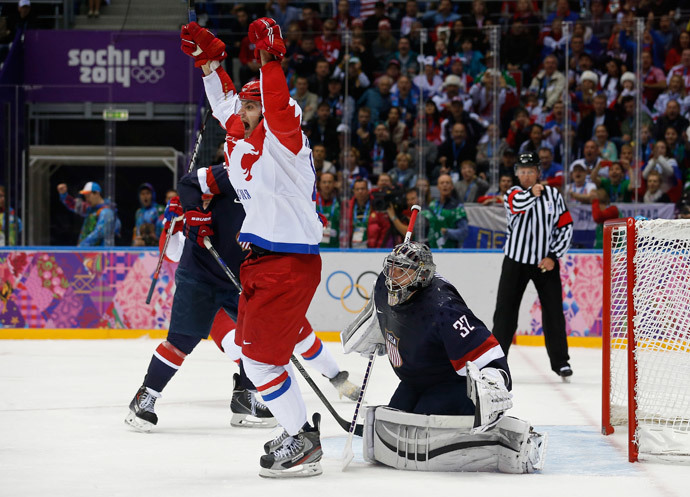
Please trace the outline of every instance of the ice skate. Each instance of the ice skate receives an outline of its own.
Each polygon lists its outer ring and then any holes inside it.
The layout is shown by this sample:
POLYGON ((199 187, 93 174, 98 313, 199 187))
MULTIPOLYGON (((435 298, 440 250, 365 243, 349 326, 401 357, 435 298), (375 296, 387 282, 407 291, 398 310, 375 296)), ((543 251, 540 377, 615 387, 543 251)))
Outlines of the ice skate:
POLYGON ((283 478, 317 476, 323 472, 320 463, 322 452, 319 435, 320 415, 316 412, 313 416, 313 427, 307 423, 295 437, 286 436, 281 445, 276 449, 268 454, 261 457, 260 461, 261 469, 259 475, 266 478, 283 478))
POLYGON ((349 374, 347 371, 340 371, 336 376, 330 379, 330 383, 337 389, 340 399, 344 396, 353 401, 358 401, 361 390, 361 388, 348 380, 349 374))
POLYGON ((129 407, 130 410, 125 419, 125 423, 128 424, 138 431, 149 433, 157 423, 158 419, 154 409, 156 400, 161 397, 160 393, 153 390, 142 385, 132 400, 129 407))
POLYGON ((231 403, 231 409, 232 415, 231 422, 231 426, 237 427, 264 428, 272 428, 277 425, 277 421, 266 405, 259 401, 254 393, 240 386, 239 383, 240 376, 236 373, 233 378, 234 385, 231 403))
POLYGON ((285 439, 289 437, 288 433, 285 429, 281 429, 283 430, 273 439, 269 441, 264 444, 264 448, 265 454, 269 454, 269 453, 273 452, 280 447, 285 439))
POLYGON ((558 373, 564 383, 570 383, 570 378, 573 374, 573 370, 572 369, 569 365, 566 365, 560 368, 558 373))

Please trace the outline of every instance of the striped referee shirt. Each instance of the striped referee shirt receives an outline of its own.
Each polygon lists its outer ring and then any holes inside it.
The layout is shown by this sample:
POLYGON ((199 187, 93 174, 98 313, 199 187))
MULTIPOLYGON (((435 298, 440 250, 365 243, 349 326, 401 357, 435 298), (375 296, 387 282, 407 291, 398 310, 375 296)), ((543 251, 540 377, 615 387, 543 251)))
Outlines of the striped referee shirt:
POLYGON ((537 264, 544 258, 548 256, 556 260, 564 255, 571 245, 573 224, 571 216, 560 193, 556 188, 545 185, 541 195, 537 198, 532 192, 532 187, 524 191, 519 185, 512 188, 504 195, 504 205, 506 209, 508 229, 507 238, 504 248, 505 255, 514 261, 525 264, 537 264))

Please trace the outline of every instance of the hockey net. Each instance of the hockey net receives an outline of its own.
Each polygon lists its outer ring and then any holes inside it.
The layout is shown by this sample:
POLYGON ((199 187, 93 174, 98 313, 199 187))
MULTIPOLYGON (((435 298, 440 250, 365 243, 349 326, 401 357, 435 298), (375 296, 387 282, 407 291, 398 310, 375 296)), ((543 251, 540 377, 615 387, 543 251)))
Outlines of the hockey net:
POLYGON ((606 222, 604 232, 604 308, 602 431, 606 434, 612 433, 616 425, 628 424, 629 460, 660 458, 675 460, 690 460, 690 221, 680 220, 638 221, 627 219, 606 222))

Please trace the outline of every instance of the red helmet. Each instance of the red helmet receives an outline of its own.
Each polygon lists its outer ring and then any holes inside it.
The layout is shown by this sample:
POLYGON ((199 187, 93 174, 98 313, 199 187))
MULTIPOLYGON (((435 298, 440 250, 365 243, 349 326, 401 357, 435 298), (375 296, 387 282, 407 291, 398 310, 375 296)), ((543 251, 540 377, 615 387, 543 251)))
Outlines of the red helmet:
POLYGON ((242 100, 250 100, 254 101, 261 102, 261 88, 260 81, 251 81, 245 84, 242 88, 239 94, 239 98, 242 100))

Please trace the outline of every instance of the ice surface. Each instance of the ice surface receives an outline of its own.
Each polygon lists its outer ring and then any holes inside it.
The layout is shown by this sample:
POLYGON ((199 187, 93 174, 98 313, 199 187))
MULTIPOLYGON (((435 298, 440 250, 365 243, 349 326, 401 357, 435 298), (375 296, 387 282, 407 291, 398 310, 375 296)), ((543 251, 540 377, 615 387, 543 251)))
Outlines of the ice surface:
MULTIPOLYGON (((340 471, 340 456, 347 437, 305 383, 300 383, 310 412, 322 412, 323 476, 306 479, 273 481, 257 477, 263 443, 273 436, 272 430, 230 428, 229 402, 236 365, 219 352, 212 342, 203 342, 188 358, 155 407, 160 421, 153 434, 136 433, 123 423, 130 400, 140 385, 157 340, 49 341, 0 341, 0 496, 222 496, 239 496, 245 490, 253 495, 350 497, 371 495, 426 496, 439 492, 455 492, 459 495, 628 497, 685 496, 690 478, 690 466, 647 463, 628 464, 624 433, 606 437, 600 436, 600 349, 570 348, 574 373, 571 384, 564 384, 550 369, 543 347, 513 347, 509 358, 514 379, 515 406, 510 414, 527 419, 550 436, 545 469, 539 475, 509 475, 490 473, 420 473, 399 471, 363 462, 360 439, 354 438, 355 459, 345 473, 340 471)), ((397 383, 386 357, 380 357, 375 364, 367 396, 368 404, 386 404, 397 383)), ((367 360, 355 355, 344 356, 338 343, 326 344, 356 383, 361 381, 367 360)), ((329 382, 312 371, 313 377, 344 418, 351 418, 355 403, 339 399, 329 382)))

